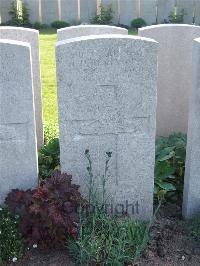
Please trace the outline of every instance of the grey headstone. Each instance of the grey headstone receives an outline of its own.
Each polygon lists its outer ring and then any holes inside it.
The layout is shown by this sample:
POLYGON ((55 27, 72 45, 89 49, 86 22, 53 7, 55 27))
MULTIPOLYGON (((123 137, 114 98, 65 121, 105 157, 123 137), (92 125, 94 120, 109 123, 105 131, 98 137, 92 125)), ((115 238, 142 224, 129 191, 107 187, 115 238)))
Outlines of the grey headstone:
POLYGON ((61 41, 73 38, 84 36, 92 35, 111 34, 122 34, 126 35, 128 34, 128 30, 123 28, 113 26, 101 25, 78 25, 80 26, 76 26, 68 27, 57 30, 57 35, 58 41, 61 41))
POLYGON ((151 217, 153 210, 154 157, 155 151, 155 133, 156 125, 155 121, 156 103, 157 54, 157 43, 150 39, 111 34, 76 38, 63 41, 57 43, 57 71, 59 116, 61 159, 61 165, 62 171, 72 174, 74 181, 81 185, 82 191, 86 192, 86 182, 85 178, 87 174, 86 168, 87 164, 84 154, 85 150, 89 148, 93 162, 93 171, 96 177, 98 186, 100 186, 100 177, 104 172, 106 152, 112 152, 112 156, 107 187, 108 194, 114 207, 120 208, 121 203, 126 211, 126 203, 131 204, 135 207, 134 214, 130 206, 127 211, 136 218, 147 220, 151 217), (138 214, 135 206, 138 202, 138 214))
POLYGON ((190 100, 189 119, 188 123, 187 146, 186 160, 185 173, 184 185, 183 202, 183 216, 186 218, 190 218, 194 215, 200 212, 200 137, 200 81, 199 77, 200 69, 200 38, 193 41, 193 87, 190 100))
POLYGON ((35 106, 36 133, 37 131, 37 144, 38 148, 42 146, 43 144, 44 139, 43 132, 43 127, 42 106, 41 81, 40 72, 40 63, 39 42, 39 32, 36 30, 24 28, 16 27, 10 27, 4 26, 6 27, 0 27, 0 39, 7 39, 25 42, 29 43, 31 46, 32 68, 33 74, 34 100, 35 106))
POLYGON ((159 43, 158 64, 158 94, 157 117, 157 135, 162 135, 166 136, 175 132, 181 132, 186 133, 188 124, 188 113, 189 97, 191 93, 192 81, 192 45, 193 39, 200 37, 200 27, 198 26, 179 24, 164 24, 155 26, 145 27, 139 30, 139 35, 145 37, 154 39, 159 43))
POLYGON ((36 140, 33 97, 32 74, 31 65, 30 46, 26 43, 15 41, 2 39, 0 42, 0 204, 2 204, 7 193, 12 189, 27 189, 37 185, 37 178, 38 172, 37 163, 36 140))

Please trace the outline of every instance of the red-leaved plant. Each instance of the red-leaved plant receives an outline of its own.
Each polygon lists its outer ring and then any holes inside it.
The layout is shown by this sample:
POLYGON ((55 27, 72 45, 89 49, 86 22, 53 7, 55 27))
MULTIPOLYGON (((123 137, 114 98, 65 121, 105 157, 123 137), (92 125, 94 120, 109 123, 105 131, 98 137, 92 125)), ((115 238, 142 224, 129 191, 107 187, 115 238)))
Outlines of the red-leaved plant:
POLYGON ((78 207, 87 203, 82 198, 78 190, 79 186, 71 183, 72 179, 72 176, 67 174, 62 174, 58 171, 55 171, 51 177, 42 182, 38 188, 31 190, 30 189, 26 191, 16 189, 11 191, 6 198, 5 203, 14 215, 18 215, 21 217, 20 230, 26 242, 31 245, 36 244, 43 248, 63 247, 66 242, 66 236, 70 235, 76 238, 78 222, 79 222, 78 207))

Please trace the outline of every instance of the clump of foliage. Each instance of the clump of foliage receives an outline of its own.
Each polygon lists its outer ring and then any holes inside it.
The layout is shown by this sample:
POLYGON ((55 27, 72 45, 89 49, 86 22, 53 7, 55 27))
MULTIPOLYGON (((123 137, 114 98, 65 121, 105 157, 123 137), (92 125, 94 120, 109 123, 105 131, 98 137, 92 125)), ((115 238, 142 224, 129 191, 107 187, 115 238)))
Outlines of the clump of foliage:
POLYGON ((9 14, 11 17, 10 24, 17 25, 21 25, 22 22, 20 18, 19 17, 17 6, 17 3, 16 2, 12 2, 11 5, 10 9, 9 14))
POLYGON ((41 23, 41 22, 38 21, 33 24, 33 28, 37 30, 43 29, 47 29, 51 27, 50 26, 46 24, 41 23))
POLYGON ((22 3, 22 5, 21 10, 18 10, 17 6, 17 2, 13 1, 15 2, 12 2, 11 7, 9 13, 10 17, 11 15, 11 20, 7 22, 8 25, 19 26, 31 26, 31 24, 29 18, 30 15, 29 10, 26 4, 24 3, 22 3))
POLYGON ((6 198, 5 203, 11 211, 13 215, 19 215, 21 219, 19 226, 20 231, 26 242, 31 245, 36 244, 43 248, 63 247, 66 241, 66 236, 75 236, 77 232, 78 214, 77 210, 80 204, 84 203, 79 192, 79 186, 72 184, 72 177, 67 174, 62 174, 58 171, 55 171, 51 176, 40 184, 39 187, 32 190, 25 191, 16 189, 11 191, 6 198))
POLYGON ((12 215, 11 214, 9 210, 4 208, 0 208, 0 265, 5 265, 3 264, 9 261, 16 261, 20 258, 21 258, 24 253, 25 249, 21 234, 18 230, 19 218, 12 215))
POLYGON ((131 26, 136 29, 146 26, 147 24, 144 19, 140 18, 137 18, 131 21, 131 26))
POLYGON ((97 14, 93 19, 92 17, 91 23, 94 24, 107 25, 111 24, 113 17, 112 12, 113 14, 112 9, 112 5, 109 6, 108 9, 106 9, 102 6, 104 5, 100 5, 99 7, 100 11, 100 14, 97 14))
POLYGON ((49 123, 45 122, 44 125, 44 140, 45 144, 48 144, 48 142, 55 138, 58 138, 58 124, 52 121, 50 123, 48 122, 49 123))
POLYGON ((111 157, 111 152, 106 152, 106 161, 104 174, 102 176, 102 188, 100 200, 96 189, 95 178, 92 171, 92 161, 88 150, 86 150, 86 157, 88 160, 88 168, 87 166, 88 175, 87 184, 89 196, 89 206, 93 208, 85 210, 84 208, 80 208, 79 217, 80 215, 80 224, 78 230, 78 237, 70 241, 68 247, 72 256, 77 264, 78 265, 128 265, 135 261, 135 260, 146 245, 148 240, 148 228, 144 223, 138 222, 126 216, 121 217, 111 216, 105 212, 106 198, 106 183, 108 179, 109 164, 111 157))
POLYGON ((115 217, 111 217, 104 212, 99 210, 94 214, 84 218, 80 226, 79 231, 79 235, 77 239, 70 242, 69 249, 72 256, 78 265, 84 265, 84 263, 91 265, 127 265, 135 261, 136 256, 144 244, 144 238, 146 235, 146 227, 144 223, 137 222, 130 218, 126 217, 120 219, 115 217))
POLYGON ((177 11, 177 7, 174 7, 174 8, 169 17, 169 22, 172 23, 183 23, 185 13, 183 8, 180 12, 179 14, 177 11))
POLYGON ((156 144, 155 180, 154 193, 156 198, 160 199, 164 197, 167 199, 176 200, 181 198, 183 189, 184 177, 185 168, 186 146, 186 135, 179 133, 178 134, 174 134, 167 137, 161 137, 157 139, 156 144))
POLYGON ((59 139, 57 138, 51 140, 40 149, 38 153, 39 172, 39 175, 41 179, 43 179, 49 177, 53 171, 60 168, 60 156, 59 139))
POLYGON ((189 228, 190 226, 192 236, 194 236, 199 242, 200 238, 200 214, 199 214, 195 216, 191 222, 190 220, 189 228))
POLYGON ((68 27, 71 25, 67 22, 65 21, 55 21, 51 23, 51 27, 57 29, 68 27))

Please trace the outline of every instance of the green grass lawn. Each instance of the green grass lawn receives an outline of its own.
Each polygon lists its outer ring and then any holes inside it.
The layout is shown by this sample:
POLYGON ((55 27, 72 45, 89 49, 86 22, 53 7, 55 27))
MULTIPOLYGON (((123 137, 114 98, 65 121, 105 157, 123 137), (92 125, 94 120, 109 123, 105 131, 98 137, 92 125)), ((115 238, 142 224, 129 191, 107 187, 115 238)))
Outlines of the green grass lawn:
POLYGON ((45 133, 52 131, 53 136, 56 133, 58 122, 57 100, 56 85, 56 74, 55 53, 56 31, 52 30, 41 30, 40 33, 40 51, 41 69, 42 87, 43 109, 43 114, 45 133))
MULTIPOLYGON (((40 50, 41 70, 42 86, 43 108, 44 126, 45 130, 46 138, 55 137, 57 133, 58 123, 57 97, 56 88, 56 73, 55 56, 56 30, 52 30, 40 30, 40 50)), ((138 34, 133 30, 129 30, 129 34, 138 34)))

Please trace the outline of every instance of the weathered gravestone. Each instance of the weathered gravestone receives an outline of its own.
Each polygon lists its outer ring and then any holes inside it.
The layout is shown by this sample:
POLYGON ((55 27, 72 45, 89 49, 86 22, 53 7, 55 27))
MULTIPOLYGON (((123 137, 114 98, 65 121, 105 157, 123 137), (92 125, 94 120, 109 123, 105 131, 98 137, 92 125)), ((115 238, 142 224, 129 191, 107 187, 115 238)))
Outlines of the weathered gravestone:
POLYGON ((59 114, 61 161, 61 167, 63 172, 71 173, 75 182, 81 185, 82 191, 86 192, 86 179, 87 173, 86 168, 87 164, 84 154, 85 150, 89 149, 93 162, 93 171, 96 177, 97 188, 101 186, 101 176, 104 172, 106 152, 112 152, 109 176, 106 187, 110 203, 112 203, 112 210, 115 214, 119 212, 127 212, 137 218, 146 220, 151 217, 153 208, 154 157, 155 139, 156 86, 157 70, 157 43, 150 39, 120 35, 112 35, 87 36, 71 39, 57 43, 57 69, 59 114))
POLYGON ((190 219, 194 215, 200 212, 200 81, 199 77, 200 69, 200 38, 193 41, 193 87, 190 100, 189 119, 188 123, 187 146, 186 160, 185 175, 184 185, 183 202, 183 216, 190 219))
POLYGON ((37 144, 38 148, 42 146, 44 137, 43 136, 43 129, 42 108, 42 101, 41 88, 40 67, 39 42, 39 32, 36 30, 24 28, 16 27, 11 27, 3 26, 1 27, 0 28, 0 40, 3 39, 7 39, 25 42, 30 44, 31 46, 31 60, 32 62, 33 80, 34 95, 35 111, 36 128, 37 136, 37 144))
POLYGON ((121 34, 128 35, 128 30, 123 28, 113 26, 101 25, 81 25, 77 26, 68 27, 61 29, 57 30, 57 35, 58 41, 62 41, 70 38, 74 38, 84 36, 92 35, 111 34, 121 34))
POLYGON ((3 202, 6 195, 13 188, 26 189, 37 185, 37 163, 36 140, 35 126, 33 97, 32 76, 31 63, 30 48, 29 44, 21 42, 1 39, 0 42, 0 204, 3 202))
POLYGON ((180 132, 187 133, 189 98, 191 93, 192 81, 192 43, 194 38, 200 37, 200 26, 189 25, 165 24, 163 25, 152 26, 139 29, 139 35, 145 37, 151 38, 155 40, 159 43, 158 64, 158 92, 157 115, 157 135, 162 135, 166 136, 175 132, 180 132))

